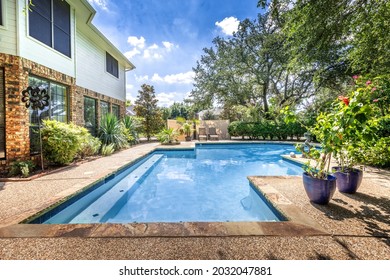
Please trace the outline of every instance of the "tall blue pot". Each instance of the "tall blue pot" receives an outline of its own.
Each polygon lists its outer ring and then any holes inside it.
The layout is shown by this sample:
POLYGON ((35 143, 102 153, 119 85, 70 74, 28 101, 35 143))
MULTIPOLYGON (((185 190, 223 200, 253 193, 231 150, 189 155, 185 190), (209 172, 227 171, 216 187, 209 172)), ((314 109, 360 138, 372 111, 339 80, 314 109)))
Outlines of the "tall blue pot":
POLYGON ((327 179, 319 179, 311 177, 307 173, 303 173, 303 184, 310 201, 317 204, 328 204, 332 197, 336 189, 336 177, 332 175, 328 175, 327 179))
POLYGON ((341 167, 333 167, 332 170, 334 171, 334 175, 337 179, 337 181, 336 185, 339 191, 343 193, 347 193, 352 194, 356 193, 356 192, 360 185, 362 181, 363 175, 363 171, 358 169, 354 169, 346 170, 345 172, 341 172, 341 167))

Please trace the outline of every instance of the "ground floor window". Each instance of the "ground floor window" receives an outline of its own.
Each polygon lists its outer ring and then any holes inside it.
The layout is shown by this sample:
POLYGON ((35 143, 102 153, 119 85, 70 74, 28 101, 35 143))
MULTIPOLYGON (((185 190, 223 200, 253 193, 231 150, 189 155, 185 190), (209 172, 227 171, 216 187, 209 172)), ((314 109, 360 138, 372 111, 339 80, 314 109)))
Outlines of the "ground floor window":
POLYGON ((0 158, 5 158, 6 154, 5 153, 6 149, 5 136, 5 88, 4 69, 0 67, 0 158))
POLYGON ((97 116, 96 103, 96 99, 95 99, 88 97, 84 97, 84 125, 93 136, 96 136, 97 128, 97 116))
POLYGON ((120 115, 119 106, 115 104, 112 104, 112 109, 111 107, 112 111, 112 114, 117 117, 118 121, 120 117, 120 115))
POLYGON ((100 101, 100 117, 102 117, 108 114, 109 113, 110 113, 109 103, 104 101, 100 101))
POLYGON ((30 151, 33 155, 40 152, 39 144, 38 124, 43 121, 41 120, 47 119, 51 119, 56 120, 62 122, 68 122, 68 100, 67 87, 63 85, 45 79, 29 76, 29 86, 32 86, 33 88, 38 87, 41 89, 46 89, 50 97, 49 102, 49 106, 41 110, 35 110, 29 109, 30 129, 30 151))

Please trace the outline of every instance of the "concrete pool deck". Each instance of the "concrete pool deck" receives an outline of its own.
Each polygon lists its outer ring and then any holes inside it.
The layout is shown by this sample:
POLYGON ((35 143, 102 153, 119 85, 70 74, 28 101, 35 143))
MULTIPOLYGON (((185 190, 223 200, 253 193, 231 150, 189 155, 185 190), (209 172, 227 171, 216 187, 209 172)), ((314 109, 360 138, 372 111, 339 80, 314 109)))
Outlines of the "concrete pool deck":
MULTIPOLYGON (((337 190, 329 205, 324 206, 311 204, 304 191, 300 177, 253 177, 248 178, 280 208, 284 208, 291 221, 272 223, 188 223, 166 224, 90 225, 27 225, 18 223, 56 203, 158 147, 159 143, 149 143, 136 146, 109 156, 75 165, 30 181, 0 183, 0 259, 301 259, 363 259, 390 260, 390 172, 372 169, 365 171, 362 185, 355 195, 341 194, 337 190)), ((185 143, 167 148, 178 148, 193 147, 195 142, 185 143)))

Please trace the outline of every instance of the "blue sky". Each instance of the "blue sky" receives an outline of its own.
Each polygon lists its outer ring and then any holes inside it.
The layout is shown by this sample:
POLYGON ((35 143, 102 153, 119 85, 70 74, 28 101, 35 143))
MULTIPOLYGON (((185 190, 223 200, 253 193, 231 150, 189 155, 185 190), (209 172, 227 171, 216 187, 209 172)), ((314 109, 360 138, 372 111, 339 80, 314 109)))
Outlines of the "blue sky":
POLYGON ((142 84, 146 83, 154 86, 160 106, 170 106, 174 101, 181 102, 188 95, 192 88, 193 78, 192 68, 196 66, 196 62, 203 53, 202 48, 211 46, 213 38, 217 36, 229 37, 237 27, 240 21, 249 18, 254 19, 259 11, 256 6, 258 0, 108 0, 88 0, 97 11, 93 24, 125 54, 137 68, 127 73, 127 99, 134 101, 142 84))

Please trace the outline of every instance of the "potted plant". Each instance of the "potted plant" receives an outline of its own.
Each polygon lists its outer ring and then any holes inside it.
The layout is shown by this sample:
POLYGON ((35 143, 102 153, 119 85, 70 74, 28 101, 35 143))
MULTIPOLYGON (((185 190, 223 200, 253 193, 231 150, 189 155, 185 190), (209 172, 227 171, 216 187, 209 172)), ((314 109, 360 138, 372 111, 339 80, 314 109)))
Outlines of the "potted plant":
POLYGON ((359 162, 360 146, 366 141, 372 141, 375 137, 375 129, 376 125, 374 116, 375 112, 374 108, 375 100, 374 94, 376 87, 372 85, 372 82, 361 77, 354 76, 356 87, 349 96, 339 96, 338 101, 334 105, 332 113, 325 116, 333 125, 334 143, 334 156, 338 164, 332 168, 334 174, 337 178, 337 187, 340 192, 354 194, 362 183, 363 171, 356 166, 359 162))
MULTIPOLYGON (((304 171, 302 175, 304 189, 311 202, 318 204, 328 204, 333 196, 336 189, 336 177, 331 174, 330 165, 335 146, 334 148, 332 138, 328 133, 331 129, 331 123, 325 121, 328 120, 321 115, 317 119, 317 125, 313 128, 309 128, 301 124, 303 126, 312 134, 326 137, 318 137, 321 141, 321 148, 310 147, 310 149, 305 150, 305 147, 310 143, 301 144, 296 145, 296 150, 300 152, 309 160, 302 167, 304 171)), ((285 116, 286 123, 298 121, 295 115, 286 107, 282 112, 285 116)))
POLYGON ((313 148, 307 153, 307 157, 309 160, 303 167, 304 172, 302 176, 303 176, 303 183, 305 191, 308 196, 310 201, 317 204, 328 204, 333 196, 336 189, 336 177, 330 173, 330 163, 332 154, 330 150, 323 146, 321 150, 313 148))
POLYGON ((191 124, 187 122, 184 122, 181 127, 180 130, 181 133, 184 134, 185 134, 185 140, 187 141, 191 141, 192 139, 191 135, 193 130, 191 124))

